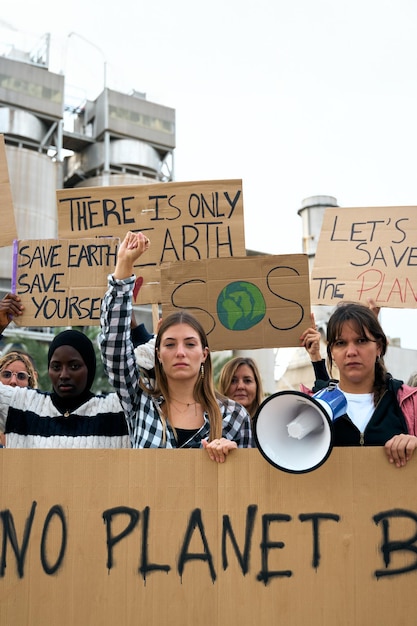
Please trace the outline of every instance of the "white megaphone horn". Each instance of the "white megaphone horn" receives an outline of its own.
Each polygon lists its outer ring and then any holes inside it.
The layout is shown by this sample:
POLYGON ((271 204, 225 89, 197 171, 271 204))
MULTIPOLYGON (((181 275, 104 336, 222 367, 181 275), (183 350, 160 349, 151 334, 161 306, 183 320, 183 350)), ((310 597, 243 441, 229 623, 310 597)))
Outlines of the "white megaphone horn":
POLYGON ((283 391, 273 394, 265 399, 256 412, 253 423, 254 437, 258 448, 266 460, 275 467, 284 471, 292 473, 305 473, 316 469, 326 461, 330 454, 333 447, 333 431, 332 422, 346 412, 347 400, 343 393, 337 388, 337 381, 332 380, 326 388, 311 396, 297 391, 283 391))

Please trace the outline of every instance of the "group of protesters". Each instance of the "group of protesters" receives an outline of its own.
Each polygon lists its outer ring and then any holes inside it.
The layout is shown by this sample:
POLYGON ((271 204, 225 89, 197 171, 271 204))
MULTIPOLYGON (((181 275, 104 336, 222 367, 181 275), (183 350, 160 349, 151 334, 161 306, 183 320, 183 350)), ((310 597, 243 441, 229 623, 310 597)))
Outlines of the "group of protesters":
MULTIPOLYGON (((37 388, 36 369, 28 356, 17 352, 6 354, 0 361, 0 431, 3 435, 2 444, 9 448, 203 448, 211 460, 222 464, 234 449, 254 447, 253 427, 257 412, 263 401, 262 381, 255 361, 238 357, 223 366, 217 390, 214 383, 212 360, 205 331, 199 321, 187 311, 179 310, 162 319, 155 336, 146 334, 137 340, 132 333, 133 293, 135 282, 134 265, 152 244, 143 233, 128 232, 119 247, 114 271, 108 278, 108 287, 101 304, 99 344, 105 371, 114 391, 105 395, 91 392, 96 372, 95 347, 85 334, 77 330, 66 330, 56 335, 48 350, 48 374, 53 390, 49 392, 37 388), (148 342, 147 358, 143 360, 137 344, 148 342)), ((313 389, 301 388, 304 393, 311 395, 328 384, 336 367, 339 388, 347 400, 347 412, 334 423, 335 445, 344 446, 366 445, 384 446, 389 462, 400 468, 410 460, 417 445, 417 388, 395 379, 387 372, 384 361, 388 341, 375 312, 368 306, 356 303, 340 303, 330 317, 327 328, 327 364, 320 354, 320 334, 313 323, 302 333, 300 341, 311 357, 316 377, 313 389)), ((0 304, 0 331, 23 312, 23 308, 18 295, 8 294, 0 304)))

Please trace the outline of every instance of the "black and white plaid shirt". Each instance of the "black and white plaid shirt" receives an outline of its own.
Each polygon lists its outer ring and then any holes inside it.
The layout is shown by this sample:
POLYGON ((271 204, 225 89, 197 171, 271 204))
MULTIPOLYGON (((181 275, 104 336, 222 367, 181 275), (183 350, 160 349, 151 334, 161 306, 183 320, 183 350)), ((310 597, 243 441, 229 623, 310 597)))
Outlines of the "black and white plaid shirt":
MULTIPOLYGON (((135 277, 121 280, 108 276, 108 289, 102 301, 100 344, 104 367, 110 381, 117 392, 126 415, 132 447, 137 448, 178 448, 173 431, 168 422, 166 428, 166 440, 163 439, 163 425, 160 415, 160 407, 164 400, 162 396, 157 398, 146 392, 139 385, 140 370, 137 365, 130 333, 130 326, 132 310, 132 295, 135 277)), ((238 447, 252 447, 252 435, 249 414, 240 404, 228 399, 224 401, 218 400, 222 416, 222 436, 236 442, 238 447)), ((180 447, 187 448, 202 448, 202 440, 208 438, 210 429, 207 415, 204 413, 204 425, 180 447)))

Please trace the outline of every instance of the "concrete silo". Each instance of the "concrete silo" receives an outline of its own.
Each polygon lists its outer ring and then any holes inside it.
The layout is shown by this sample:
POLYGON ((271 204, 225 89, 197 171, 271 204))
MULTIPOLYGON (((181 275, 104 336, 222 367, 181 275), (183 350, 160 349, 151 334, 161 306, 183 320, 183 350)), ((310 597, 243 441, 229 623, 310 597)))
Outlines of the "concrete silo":
MULTIPOLYGON (((175 109, 147 101, 144 93, 123 94, 104 86, 102 93, 93 101, 74 97, 66 91, 64 75, 49 71, 49 36, 45 35, 33 48, 34 52, 8 47, 6 54, 0 55, 0 132, 4 137, 18 239, 53 238, 57 237, 59 217, 57 213, 56 190, 61 188, 148 184, 173 180, 173 153, 175 146, 175 109)), ((0 248, 0 298, 10 291, 12 248, 0 248)), ((152 316, 150 307, 140 307, 146 324, 151 328, 152 316)))
MULTIPOLYGON (((60 178, 60 169, 62 165, 49 155, 62 116, 64 83, 64 78, 29 62, 11 60, 0 56, 0 133, 4 135, 10 182, 15 212, 16 225, 19 239, 56 237, 57 225, 55 191, 60 178)), ((11 270, 11 248, 2 248, 0 252, 0 283, 3 291, 9 289, 11 270)), ((53 146, 52 153, 57 151, 53 146)))

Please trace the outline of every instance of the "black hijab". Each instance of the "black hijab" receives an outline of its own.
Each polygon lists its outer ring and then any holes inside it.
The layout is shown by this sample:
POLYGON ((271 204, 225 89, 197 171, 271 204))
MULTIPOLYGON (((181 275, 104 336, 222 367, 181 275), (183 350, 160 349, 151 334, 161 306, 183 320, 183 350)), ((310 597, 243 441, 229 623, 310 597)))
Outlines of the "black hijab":
POLYGON ((91 391, 91 387, 94 381, 96 370, 96 358, 94 348, 90 339, 82 332, 75 330, 65 330, 57 335, 51 343, 48 352, 48 367, 55 351, 58 347, 65 346, 71 346, 78 352, 87 367, 88 373, 86 387, 82 393, 72 398, 62 398, 53 390, 51 394, 52 401, 58 410, 64 413, 68 411, 73 411, 94 395, 91 391))

